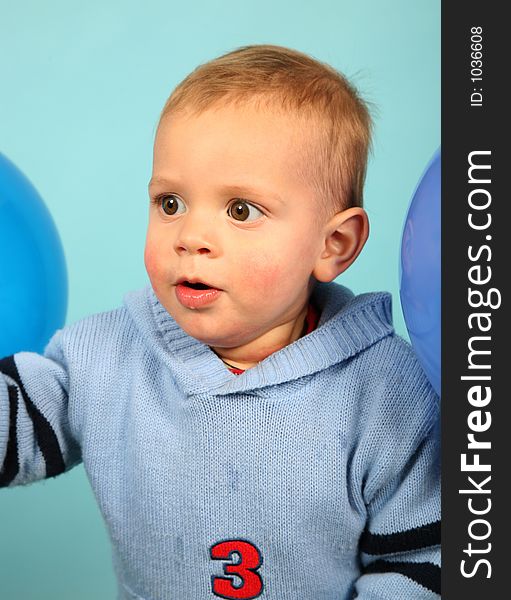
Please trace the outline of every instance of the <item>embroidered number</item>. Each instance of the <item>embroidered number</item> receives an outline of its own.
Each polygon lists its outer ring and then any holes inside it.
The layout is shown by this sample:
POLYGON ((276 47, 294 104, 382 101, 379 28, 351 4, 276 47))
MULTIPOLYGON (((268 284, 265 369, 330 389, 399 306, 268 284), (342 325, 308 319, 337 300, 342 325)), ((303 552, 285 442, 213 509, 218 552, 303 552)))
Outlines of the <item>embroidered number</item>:
POLYGON ((259 597, 263 590, 263 584, 260 575, 256 572, 263 562, 262 556, 256 546, 244 540, 226 540, 213 545, 210 550, 211 558, 217 560, 233 560, 233 553, 239 554, 239 561, 223 565, 225 575, 235 575, 241 579, 241 585, 235 586, 233 577, 226 577, 212 576, 213 593, 221 598, 250 600, 259 597))

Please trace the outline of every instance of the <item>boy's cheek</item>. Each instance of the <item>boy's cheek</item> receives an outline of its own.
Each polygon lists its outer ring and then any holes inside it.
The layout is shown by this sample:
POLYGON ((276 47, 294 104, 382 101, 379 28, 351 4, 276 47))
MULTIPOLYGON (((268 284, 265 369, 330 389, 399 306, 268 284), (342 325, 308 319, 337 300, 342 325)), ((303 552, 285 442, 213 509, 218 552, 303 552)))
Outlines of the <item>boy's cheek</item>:
POLYGON ((257 290, 262 296, 267 297, 267 295, 273 295, 278 289, 282 280, 280 269, 270 266, 256 274, 256 286, 257 290))
POLYGON ((144 262, 146 270, 151 280, 159 278, 159 270, 158 253, 155 247, 151 244, 147 243, 145 247, 144 254, 144 262))
POLYGON ((307 287, 311 273, 307 270, 307 265, 310 261, 309 255, 301 256, 297 253, 284 249, 279 252, 267 254, 260 249, 252 254, 247 260, 238 262, 236 268, 238 273, 243 273, 243 286, 249 293, 250 297, 265 305, 273 305, 279 302, 288 302, 307 287))
POLYGON ((244 273, 246 281, 245 286, 251 288, 252 292, 266 298, 268 294, 274 294, 280 285, 283 279, 283 274, 282 265, 276 262, 275 256, 259 253, 255 253, 254 258, 250 260, 241 261, 235 266, 239 273, 244 273))

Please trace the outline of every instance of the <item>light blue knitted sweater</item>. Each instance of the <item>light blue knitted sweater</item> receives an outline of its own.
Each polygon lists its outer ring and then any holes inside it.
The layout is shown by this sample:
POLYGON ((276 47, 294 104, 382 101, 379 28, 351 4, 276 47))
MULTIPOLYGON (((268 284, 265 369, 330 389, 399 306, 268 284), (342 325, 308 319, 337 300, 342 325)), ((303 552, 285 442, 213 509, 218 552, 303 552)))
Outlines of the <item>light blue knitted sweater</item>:
POLYGON ((0 485, 13 486, 55 475, 82 461, 111 536, 120 599, 167 600, 213 600, 217 598, 258 598, 276 600, 406 600, 438 598, 439 580, 440 497, 437 431, 438 401, 407 343, 392 332, 390 295, 381 293, 354 296, 345 288, 335 284, 318 284, 313 297, 322 314, 317 329, 236 377, 207 346, 185 334, 161 305, 150 287, 126 295, 124 307, 84 319, 56 333, 43 356, 24 352, 0 361, 0 474, 0 485))

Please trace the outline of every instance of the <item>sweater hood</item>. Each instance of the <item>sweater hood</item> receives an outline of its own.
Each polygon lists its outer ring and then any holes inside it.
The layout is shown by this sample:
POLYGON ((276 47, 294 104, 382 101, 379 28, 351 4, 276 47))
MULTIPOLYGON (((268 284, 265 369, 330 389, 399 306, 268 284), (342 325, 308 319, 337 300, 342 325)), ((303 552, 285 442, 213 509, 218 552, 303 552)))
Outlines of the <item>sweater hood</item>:
POLYGON ((356 296, 346 287, 333 282, 317 284, 311 298, 321 313, 317 329, 271 355, 241 375, 234 375, 208 346, 185 333, 161 304, 150 285, 140 290, 127 293, 124 298, 124 305, 146 344, 171 371, 178 385, 188 395, 212 393, 218 395, 245 392, 300 378, 345 361, 387 336, 393 333, 391 301, 391 295, 385 292, 367 293, 356 296))

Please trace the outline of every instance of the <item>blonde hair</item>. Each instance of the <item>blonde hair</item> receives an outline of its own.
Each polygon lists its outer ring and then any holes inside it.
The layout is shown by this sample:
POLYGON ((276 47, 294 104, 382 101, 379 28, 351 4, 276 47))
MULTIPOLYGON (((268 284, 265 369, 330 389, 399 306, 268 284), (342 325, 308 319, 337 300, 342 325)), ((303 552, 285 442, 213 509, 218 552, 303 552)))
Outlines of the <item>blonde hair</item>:
POLYGON ((220 103, 242 104, 251 101, 268 108, 279 109, 299 118, 305 118, 310 126, 304 138, 304 167, 296 174, 312 186, 328 211, 336 211, 363 204, 363 189, 372 128, 371 118, 366 104, 346 78, 332 67, 296 50, 274 45, 253 45, 241 47, 197 67, 173 91, 160 114, 160 121, 168 114, 182 112, 198 114, 220 103))

